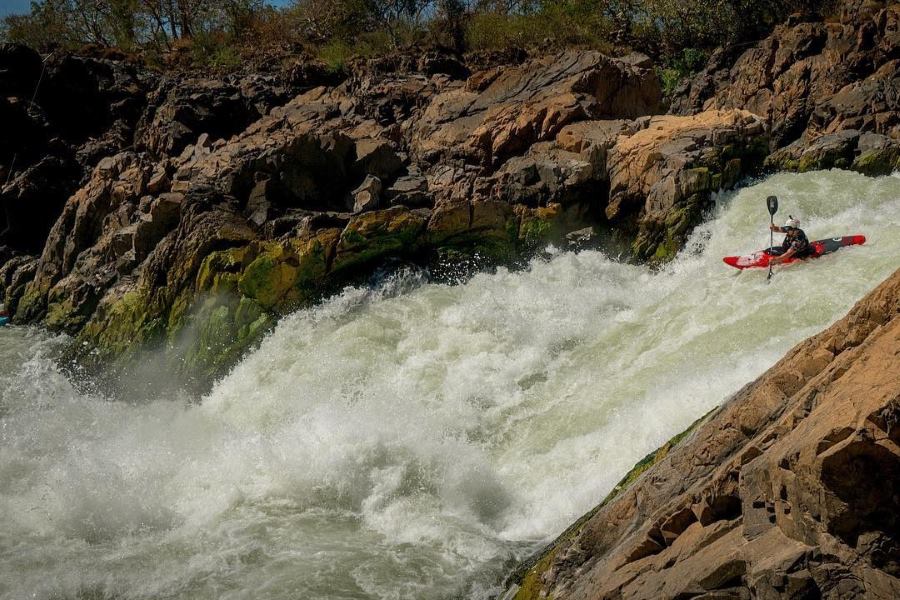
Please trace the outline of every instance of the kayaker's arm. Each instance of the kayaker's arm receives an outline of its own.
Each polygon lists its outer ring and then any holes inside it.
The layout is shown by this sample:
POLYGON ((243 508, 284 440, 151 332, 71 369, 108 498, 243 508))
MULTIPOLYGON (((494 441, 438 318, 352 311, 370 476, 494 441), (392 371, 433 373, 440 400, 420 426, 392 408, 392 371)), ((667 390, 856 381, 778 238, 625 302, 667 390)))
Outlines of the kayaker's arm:
POLYGON ((770 228, 770 229, 775 232, 782 233, 786 233, 786 232, 782 227, 772 224, 771 223, 770 228))
POLYGON ((792 245, 787 251, 782 254, 777 256, 773 256, 770 260, 770 264, 777 264, 786 260, 791 257, 796 253, 796 250, 792 245))

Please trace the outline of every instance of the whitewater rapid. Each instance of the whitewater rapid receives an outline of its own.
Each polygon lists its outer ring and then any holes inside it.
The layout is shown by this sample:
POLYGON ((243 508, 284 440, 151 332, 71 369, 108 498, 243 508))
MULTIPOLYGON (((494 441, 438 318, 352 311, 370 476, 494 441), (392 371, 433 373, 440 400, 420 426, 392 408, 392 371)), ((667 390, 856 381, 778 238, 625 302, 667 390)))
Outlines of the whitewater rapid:
POLYGON ((779 175, 718 199, 718 208, 675 261, 658 272, 613 260, 599 252, 554 253, 518 273, 501 269, 456 286, 427 283, 416 274, 398 275, 376 289, 350 288, 320 306, 291 315, 204 398, 159 398, 150 402, 80 393, 49 358, 60 341, 34 331, 0 327, 0 598, 384 598, 485 598, 497 593, 503 572, 600 501, 633 464, 768 368, 792 346, 842 316, 852 304, 900 265, 900 179, 831 172, 779 175), (721 257, 768 246, 766 195, 779 195, 782 213, 800 215, 811 239, 863 232, 870 242, 823 259, 779 269, 770 285, 762 272, 738 272, 722 264, 721 257))

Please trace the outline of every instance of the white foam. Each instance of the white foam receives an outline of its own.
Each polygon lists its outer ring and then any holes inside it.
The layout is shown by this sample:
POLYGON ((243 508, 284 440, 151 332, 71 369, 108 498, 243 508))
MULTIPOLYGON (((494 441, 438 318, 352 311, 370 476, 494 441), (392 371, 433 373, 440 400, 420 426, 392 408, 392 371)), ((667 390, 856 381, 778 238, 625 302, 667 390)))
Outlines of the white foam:
POLYGON ((291 315, 198 405, 165 399, 139 406, 78 393, 43 355, 39 338, 21 339, 22 330, 0 329, 0 352, 9 366, 0 384, 0 573, 0 597, 73 597, 80 592, 109 593, 125 598, 400 598, 481 597, 490 592, 508 560, 549 539, 599 501, 635 462, 776 361, 790 346, 826 326, 897 267, 900 256, 900 178, 870 178, 834 171, 799 175, 779 175, 722 200, 716 218, 696 230, 686 252, 659 273, 616 262, 597 252, 558 253, 525 271, 482 274, 456 287, 395 280, 380 290, 350 289, 319 307, 291 315), (721 263, 720 256, 744 253, 768 245, 766 195, 779 194, 782 213, 801 214, 811 239, 864 232, 870 243, 815 262, 780 269, 770 285, 762 272, 737 273, 721 263))

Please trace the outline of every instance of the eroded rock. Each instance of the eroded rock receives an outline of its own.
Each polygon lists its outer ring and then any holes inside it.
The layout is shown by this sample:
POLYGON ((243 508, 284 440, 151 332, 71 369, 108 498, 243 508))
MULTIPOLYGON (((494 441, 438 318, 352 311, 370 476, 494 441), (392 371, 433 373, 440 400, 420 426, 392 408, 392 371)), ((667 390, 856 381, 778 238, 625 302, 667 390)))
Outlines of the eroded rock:
POLYGON ((900 488, 900 426, 900 370, 895 368, 900 340, 900 270, 859 302, 843 320, 794 348, 779 363, 705 419, 684 439, 652 459, 625 489, 618 488, 589 518, 562 536, 521 578, 516 600, 550 597, 558 599, 715 597, 720 598, 894 598, 900 594, 900 488))

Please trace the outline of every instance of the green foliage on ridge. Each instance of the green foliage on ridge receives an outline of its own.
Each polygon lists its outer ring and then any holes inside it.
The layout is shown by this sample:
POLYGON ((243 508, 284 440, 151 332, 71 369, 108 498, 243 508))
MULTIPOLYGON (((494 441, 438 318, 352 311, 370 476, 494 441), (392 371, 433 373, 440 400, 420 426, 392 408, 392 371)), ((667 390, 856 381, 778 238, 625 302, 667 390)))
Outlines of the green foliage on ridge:
POLYGON ((352 58, 384 55, 412 45, 439 45, 459 52, 492 51, 516 48, 547 50, 556 47, 588 47, 608 51, 640 50, 659 60, 663 67, 659 73, 669 93, 685 75, 698 71, 712 47, 757 40, 793 11, 826 12, 828 4, 811 0, 712 0, 700 3, 685 3, 679 0, 296 0, 286 8, 275 9, 263 0, 35 0, 30 15, 7 16, 0 26, 0 38, 46 51, 55 49, 76 50, 87 44, 138 53, 150 64, 173 64, 237 68, 249 58, 273 53, 312 53, 334 70, 343 71, 352 58))

